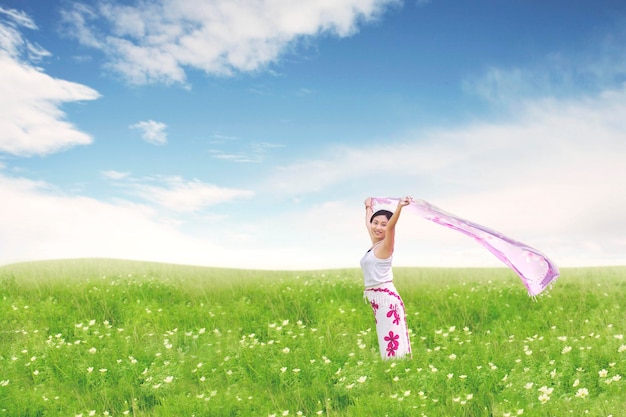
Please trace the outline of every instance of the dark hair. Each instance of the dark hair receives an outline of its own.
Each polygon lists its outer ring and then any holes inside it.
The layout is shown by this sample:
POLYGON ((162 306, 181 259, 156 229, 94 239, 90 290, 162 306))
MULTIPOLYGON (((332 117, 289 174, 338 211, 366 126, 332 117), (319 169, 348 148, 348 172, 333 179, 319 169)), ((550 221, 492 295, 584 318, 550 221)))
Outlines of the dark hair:
POLYGON ((370 219, 370 223, 372 223, 373 219, 378 216, 382 215, 384 216, 389 220, 393 214, 393 213, 387 210, 378 210, 372 215, 370 219))

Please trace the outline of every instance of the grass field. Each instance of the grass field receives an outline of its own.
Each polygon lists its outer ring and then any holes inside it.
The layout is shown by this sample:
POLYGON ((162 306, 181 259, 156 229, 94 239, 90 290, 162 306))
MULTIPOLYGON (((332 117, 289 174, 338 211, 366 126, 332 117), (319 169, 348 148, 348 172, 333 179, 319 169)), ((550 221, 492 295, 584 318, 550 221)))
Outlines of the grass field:
POLYGON ((0 416, 368 416, 626 416, 625 376, 626 372, 626 267, 565 269, 553 289, 533 302, 519 279, 509 269, 396 269, 396 285, 405 302, 413 347, 413 359, 382 361, 379 356, 371 307, 363 301, 361 275, 359 269, 297 272, 244 271, 109 260, 69 260, 8 265, 0 268, 0 416))

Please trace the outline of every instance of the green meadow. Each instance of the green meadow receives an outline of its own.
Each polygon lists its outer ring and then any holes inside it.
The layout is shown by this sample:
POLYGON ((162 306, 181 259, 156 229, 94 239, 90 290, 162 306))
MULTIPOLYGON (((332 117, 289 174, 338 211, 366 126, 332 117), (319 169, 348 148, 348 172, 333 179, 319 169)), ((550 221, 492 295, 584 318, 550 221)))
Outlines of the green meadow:
POLYGON ((67 260, 16 264, 0 267, 0 416, 264 416, 447 416, 625 416, 626 334, 626 267, 564 269, 553 288, 533 301, 518 277, 506 268, 474 269, 396 268, 396 285, 405 302, 413 349, 412 359, 381 360, 378 352, 373 314, 363 299, 361 272, 357 269, 317 271, 250 271, 113 260, 67 260))

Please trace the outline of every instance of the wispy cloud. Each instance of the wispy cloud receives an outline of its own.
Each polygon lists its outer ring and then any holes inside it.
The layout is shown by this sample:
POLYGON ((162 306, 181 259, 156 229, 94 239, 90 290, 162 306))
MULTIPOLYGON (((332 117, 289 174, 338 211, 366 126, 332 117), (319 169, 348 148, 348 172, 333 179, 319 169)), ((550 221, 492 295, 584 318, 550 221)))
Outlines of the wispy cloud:
POLYGON ((251 146, 254 153, 258 155, 262 155, 272 150, 283 148, 284 146, 280 144, 271 143, 267 142, 256 142, 258 143, 253 143, 251 146))
POLYGON ((105 178, 113 180, 121 180, 130 176, 130 172, 121 172, 113 170, 108 170, 104 171, 101 171, 101 173, 105 178))
POLYGON ((173 212, 188 213, 201 211, 203 209, 235 200, 248 199, 254 195, 253 191, 224 187, 206 183, 196 179, 186 180, 178 176, 159 176, 139 178, 133 177, 129 174, 115 171, 104 171, 103 175, 112 180, 118 181, 117 185, 127 190, 128 194, 139 198, 145 202, 149 203, 156 207, 161 207, 173 212))
POLYGON ((215 134, 213 135, 212 135, 209 141, 210 144, 221 144, 227 142, 239 140, 236 136, 231 136, 219 134, 215 134))
MULTIPOLYGON (((214 266, 246 268, 290 269, 312 268, 319 265, 319 255, 299 246, 299 242, 286 238, 275 230, 275 218, 266 219, 271 229, 253 230, 259 220, 256 215, 249 219, 229 219, 223 215, 207 217, 205 224, 193 224, 206 233, 186 233, 181 230, 181 222, 165 214, 157 206, 120 200, 110 203, 88 197, 63 194, 49 183, 0 175, 0 197, 12 203, 5 206, 0 217, 0 243, 1 263, 48 259, 86 257, 104 257, 214 266)), ((233 197, 232 191, 202 185, 198 182, 169 178, 169 184, 155 187, 161 201, 185 205, 201 205, 210 201, 214 203, 233 197), (184 189, 192 194, 196 191, 211 194, 198 204, 182 196, 163 195, 184 189)))
POLYGON ((303 87, 298 89, 296 95, 301 96, 306 96, 310 95, 314 93, 313 90, 306 88, 303 87))
POLYGON ((140 130, 141 132, 142 139, 148 143, 155 145, 165 145, 167 142, 167 135, 166 131, 167 125, 163 123, 151 120, 146 121, 142 121, 135 124, 128 126, 132 129, 140 130))
POLYGON ((576 51, 549 54, 542 59, 537 59, 530 66, 516 67, 503 67, 491 66, 480 74, 467 77, 462 85, 466 92, 477 95, 499 106, 503 104, 514 105, 518 102, 548 96, 565 98, 571 96, 581 97, 590 94, 595 94, 607 88, 619 88, 623 83, 626 76, 626 18, 622 17, 614 20, 610 28, 591 35, 590 39, 576 51))
POLYGON ((199 258, 199 250, 209 254, 211 249, 220 250, 208 241, 198 241, 179 232, 173 223, 145 205, 130 204, 126 202, 111 204, 80 196, 70 196, 53 192, 48 184, 25 179, 0 176, 0 195, 11 200, 0 218, 0 247, 4 262, 38 259, 84 257, 109 257, 143 259, 175 258, 174 254, 199 258))
POLYGON ((257 162, 257 159, 252 159, 249 155, 237 153, 227 153, 220 150, 213 149, 208 151, 211 157, 216 159, 235 162, 240 163, 248 163, 257 162))
POLYGON ((50 77, 35 66, 35 62, 48 54, 44 49, 22 38, 21 29, 36 29, 36 25, 26 14, 12 10, 0 8, 0 85, 0 151, 20 156, 43 155, 66 149, 73 146, 92 143, 92 139, 89 135, 77 129, 70 123, 64 120, 66 114, 60 109, 64 103, 98 99, 99 95, 96 91, 83 85, 50 77))
POLYGON ((260 163, 264 161, 266 155, 270 150, 282 148, 283 145, 266 142, 255 142, 250 144, 244 143, 235 138, 228 138, 232 140, 224 141, 212 141, 212 145, 223 145, 227 143, 230 145, 223 148, 229 148, 234 147, 231 145, 237 145, 236 151, 214 148, 209 150, 209 154, 216 159, 225 160, 240 163, 260 163))
POLYGON ((237 72, 258 70, 277 60, 290 45, 302 38, 327 33, 342 37, 352 35, 361 23, 378 17, 389 5, 398 4, 399 0, 339 0, 333 1, 315 0, 303 2, 267 2, 251 0, 234 3, 229 0, 202 0, 191 2, 175 2, 160 0, 135 6, 112 2, 103 2, 92 8, 80 3, 63 12, 64 23, 68 26, 68 32, 85 45, 102 50, 107 55, 110 67, 132 83, 140 84, 156 82, 186 83, 185 68, 195 68, 214 75, 227 76, 237 72))
POLYGON ((621 192, 626 176, 626 142, 623 135, 626 130, 626 87, 583 98, 527 100, 508 121, 483 122, 452 128, 442 128, 387 140, 382 144, 324 150, 325 157, 297 162, 276 169, 262 188, 268 193, 279 193, 285 196, 306 196, 309 200, 318 192, 354 199, 367 197, 366 193, 378 193, 394 196, 409 194, 429 200, 447 210, 509 233, 518 238, 526 237, 537 243, 549 244, 565 262, 576 263, 576 254, 594 247, 602 260, 611 263, 610 259, 619 259, 624 248, 623 238, 626 234, 626 194, 621 192))
MULTIPOLYGON (((12 26, 20 26, 25 28, 34 30, 37 29, 37 26, 33 20, 24 12, 18 10, 5 8, 0 6, 0 15, 3 15, 8 21, 7 23, 12 26)), ((6 31, 5 27, 2 31, 6 31)))

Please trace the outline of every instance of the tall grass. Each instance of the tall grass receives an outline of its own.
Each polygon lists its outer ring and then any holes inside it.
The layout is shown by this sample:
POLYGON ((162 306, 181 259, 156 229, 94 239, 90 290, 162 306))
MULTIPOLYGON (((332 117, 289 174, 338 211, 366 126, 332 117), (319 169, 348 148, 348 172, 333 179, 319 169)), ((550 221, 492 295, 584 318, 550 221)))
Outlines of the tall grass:
POLYGON ((626 374, 626 322, 623 309, 626 304, 626 268, 565 269, 555 288, 535 301, 528 297, 520 280, 507 269, 453 269, 397 268, 395 280, 406 306, 413 347, 412 359, 384 362, 379 356, 371 307, 363 301, 360 270, 302 271, 249 271, 109 260, 74 260, 17 264, 0 268, 0 416, 460 416, 626 416, 622 375, 626 374))

